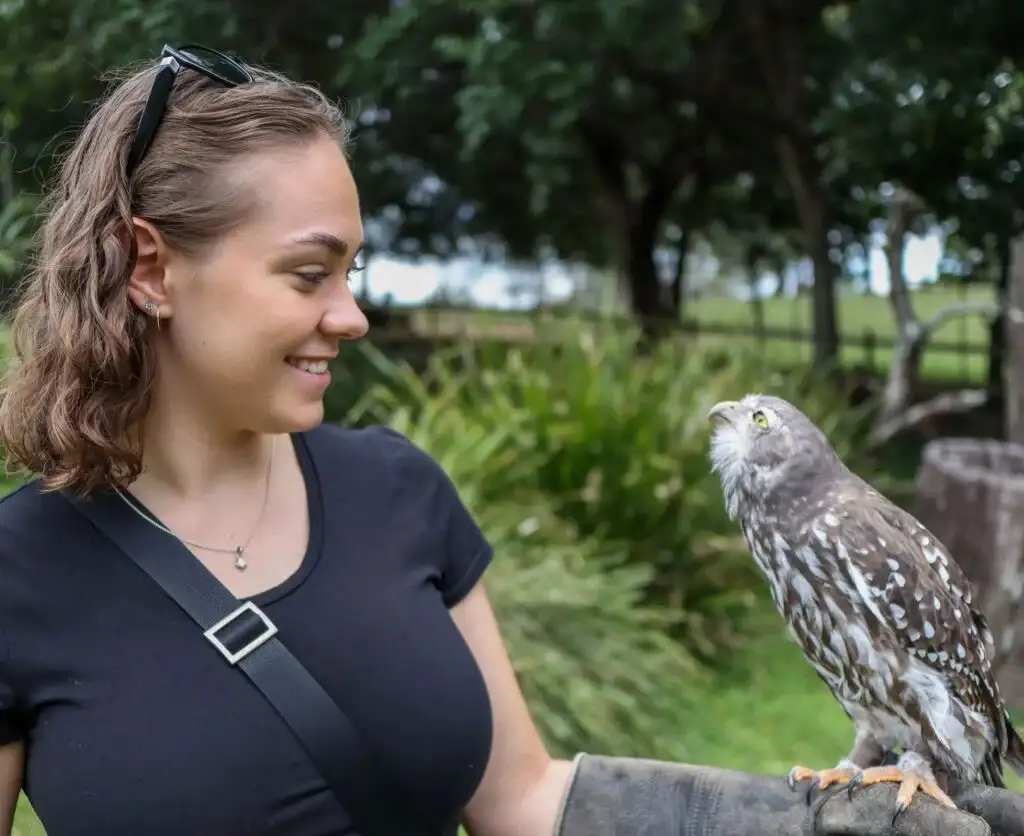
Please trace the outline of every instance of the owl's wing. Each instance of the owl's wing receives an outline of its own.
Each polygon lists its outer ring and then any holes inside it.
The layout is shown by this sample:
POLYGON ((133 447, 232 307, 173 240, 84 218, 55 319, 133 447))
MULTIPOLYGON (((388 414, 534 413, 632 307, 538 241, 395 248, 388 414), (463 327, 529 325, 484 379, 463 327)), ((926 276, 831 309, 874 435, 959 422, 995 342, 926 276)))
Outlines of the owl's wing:
POLYGON ((984 713, 993 723, 1001 749, 1005 746, 1005 712, 992 672, 994 642, 984 615, 973 605, 970 582, 942 544, 915 518, 873 490, 834 495, 832 518, 838 519, 839 540, 847 553, 842 563, 850 581, 871 612, 908 652, 944 675, 951 688, 965 704, 984 713))

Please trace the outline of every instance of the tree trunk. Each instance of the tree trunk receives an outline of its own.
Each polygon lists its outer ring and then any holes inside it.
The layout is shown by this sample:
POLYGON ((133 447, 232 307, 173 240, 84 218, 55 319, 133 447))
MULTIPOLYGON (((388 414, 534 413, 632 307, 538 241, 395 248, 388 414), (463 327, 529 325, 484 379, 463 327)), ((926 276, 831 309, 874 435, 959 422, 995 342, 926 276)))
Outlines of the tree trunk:
POLYGON ((988 619, 996 647, 994 664, 1007 700, 1024 707, 1024 648, 1020 639, 1024 631, 1021 620, 1024 597, 1024 446, 992 440, 943 438, 927 443, 918 475, 913 514, 946 546, 971 582, 974 594, 973 603, 988 619))
POLYGON ((764 304, 759 287, 760 274, 759 269, 763 248, 756 245, 747 245, 744 257, 748 283, 751 293, 751 306, 754 334, 760 348, 761 352, 758 356, 763 358, 766 340, 766 326, 764 304))
POLYGON ((784 135, 778 139, 778 149, 782 165, 792 192, 801 226, 804 248, 812 260, 814 275, 812 289, 813 361, 816 368, 828 369, 839 361, 838 319, 835 292, 838 269, 830 258, 828 237, 830 213, 827 197, 820 183, 820 173, 810 142, 802 143, 789 136, 784 135))
POLYGON ((813 338, 813 361, 816 368, 834 371, 839 359, 838 319, 835 292, 838 269, 829 256, 828 236, 832 225, 832 207, 822 183, 822 166, 817 156, 811 118, 806 112, 806 37, 820 25, 820 11, 812 12, 803 3, 777 4, 763 1, 747 4, 744 12, 751 34, 750 46, 759 58, 766 92, 771 98, 780 121, 787 126, 774 138, 781 167, 791 190, 801 229, 804 248, 815 266, 812 292, 813 338))
POLYGON ((640 213, 640 217, 627 230, 627 249, 626 272, 631 307, 639 327, 646 338, 658 338, 669 323, 669 312, 665 304, 654 258, 654 250, 657 237, 657 225, 640 213))
POLYGON ((1004 366, 1003 394, 1004 398, 1004 422, 1006 438, 1012 442, 1024 444, 1024 322, 1017 312, 1024 310, 1024 236, 1017 236, 1010 245, 1008 286, 1006 295, 1007 307, 1000 313, 1004 323, 1004 338, 1007 361, 1004 366))
POLYGON ((615 231, 623 245, 623 277, 633 315, 646 341, 658 339, 669 325, 678 324, 678 316, 673 318, 670 304, 662 290, 654 257, 659 231, 680 183, 693 172, 695 157, 690 147, 669 149, 663 160, 650 171, 646 191, 640 199, 632 194, 627 175, 630 150, 623 136, 608 131, 605 127, 583 121, 580 128, 604 187, 615 231))
POLYGON ((670 312, 676 321, 681 321, 683 312, 683 301, 685 297, 686 275, 686 265, 691 234, 690 226, 681 229, 680 237, 677 247, 677 255, 673 273, 667 294, 668 298, 667 304, 670 312))
MULTIPOLYGON (((989 329, 990 334, 988 374, 988 386, 991 392, 1004 392, 1004 382, 1006 353, 1007 349, 1006 314, 992 318, 989 329)), ((1008 305, 1013 240, 1006 233, 999 233, 998 238, 998 276, 996 292, 998 302, 1005 310, 1008 305)))

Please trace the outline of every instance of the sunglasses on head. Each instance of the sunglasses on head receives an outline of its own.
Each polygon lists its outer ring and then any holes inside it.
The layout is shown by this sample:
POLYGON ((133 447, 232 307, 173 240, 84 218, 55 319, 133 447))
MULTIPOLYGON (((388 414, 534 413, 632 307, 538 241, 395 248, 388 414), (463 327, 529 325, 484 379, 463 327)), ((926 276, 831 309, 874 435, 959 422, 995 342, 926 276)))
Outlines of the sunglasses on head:
POLYGON ((127 160, 126 168, 129 178, 149 149, 166 109, 175 80, 182 69, 191 69, 230 88, 254 82, 254 76, 243 64, 226 54, 200 45, 187 45, 177 48, 165 45, 161 52, 160 68, 156 75, 137 128, 127 160))

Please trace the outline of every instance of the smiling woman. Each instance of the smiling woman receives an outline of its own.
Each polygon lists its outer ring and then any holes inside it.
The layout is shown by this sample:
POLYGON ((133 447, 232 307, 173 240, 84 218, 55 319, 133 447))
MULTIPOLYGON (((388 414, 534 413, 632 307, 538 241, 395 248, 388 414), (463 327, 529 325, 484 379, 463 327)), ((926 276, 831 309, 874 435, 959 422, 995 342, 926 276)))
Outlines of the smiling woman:
POLYGON ((364 239, 358 193, 346 155, 347 125, 340 110, 315 89, 200 47, 165 50, 160 63, 126 75, 97 107, 70 152, 50 196, 38 266, 12 326, 16 352, 0 403, 0 438, 13 461, 38 476, 0 502, 0 810, 9 811, 22 786, 50 836, 209 833, 227 836, 376 833, 385 819, 409 836, 453 834, 467 820, 478 834, 551 833, 568 766, 551 761, 533 728, 480 582, 492 552, 441 468, 405 438, 388 429, 349 430, 323 424, 323 398, 340 342, 362 338, 368 327, 348 285, 364 239), (214 602, 246 605, 223 632, 213 628, 214 602))

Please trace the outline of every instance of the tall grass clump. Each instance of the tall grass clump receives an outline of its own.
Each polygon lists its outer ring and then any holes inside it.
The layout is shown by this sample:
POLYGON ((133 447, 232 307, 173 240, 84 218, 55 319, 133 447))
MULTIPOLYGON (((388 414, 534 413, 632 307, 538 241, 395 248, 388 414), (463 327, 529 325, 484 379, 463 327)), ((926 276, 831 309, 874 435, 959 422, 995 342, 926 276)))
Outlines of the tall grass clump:
MULTIPOLYGON (((468 347, 438 356, 418 375, 364 348, 378 368, 378 382, 366 391, 351 416, 355 420, 391 423, 410 415, 427 424, 443 415, 457 414, 466 429, 450 443, 478 450, 482 464, 469 478, 482 507, 538 493, 552 516, 571 523, 583 538, 601 543, 625 567, 642 567, 647 571, 642 600, 661 604, 674 614, 671 630, 701 662, 710 664, 741 639, 765 587, 740 538, 738 528, 726 516, 719 483, 709 468, 707 410, 719 399, 734 399, 754 390, 789 397, 821 424, 841 455, 850 460, 860 421, 850 409, 838 407, 836 392, 799 375, 768 375, 745 355, 714 353, 671 340, 639 353, 637 333, 580 327, 569 338, 509 347, 468 347), (503 438, 499 454, 487 452, 495 438, 503 438)), ((427 438, 425 446, 445 464, 451 451, 427 438)))

